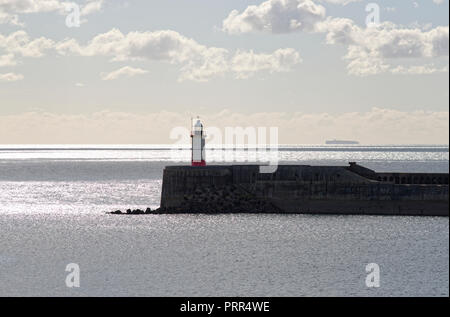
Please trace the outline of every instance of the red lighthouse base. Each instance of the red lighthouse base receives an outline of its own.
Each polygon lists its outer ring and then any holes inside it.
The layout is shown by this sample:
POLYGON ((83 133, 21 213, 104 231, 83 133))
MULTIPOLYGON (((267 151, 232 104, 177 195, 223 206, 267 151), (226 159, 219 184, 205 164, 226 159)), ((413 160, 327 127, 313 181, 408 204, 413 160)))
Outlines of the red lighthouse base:
POLYGON ((192 161, 191 166, 206 166, 206 162, 203 160, 201 161, 192 161))

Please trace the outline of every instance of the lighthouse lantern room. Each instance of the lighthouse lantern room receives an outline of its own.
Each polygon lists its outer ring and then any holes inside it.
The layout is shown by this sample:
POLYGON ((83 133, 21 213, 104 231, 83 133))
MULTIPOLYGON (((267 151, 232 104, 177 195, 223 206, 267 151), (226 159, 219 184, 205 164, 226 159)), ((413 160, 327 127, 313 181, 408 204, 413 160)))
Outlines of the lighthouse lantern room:
POLYGON ((191 157, 192 166, 206 166, 205 155, 205 138, 206 136, 203 129, 203 125, 198 117, 193 127, 191 132, 192 144, 192 159, 191 157))

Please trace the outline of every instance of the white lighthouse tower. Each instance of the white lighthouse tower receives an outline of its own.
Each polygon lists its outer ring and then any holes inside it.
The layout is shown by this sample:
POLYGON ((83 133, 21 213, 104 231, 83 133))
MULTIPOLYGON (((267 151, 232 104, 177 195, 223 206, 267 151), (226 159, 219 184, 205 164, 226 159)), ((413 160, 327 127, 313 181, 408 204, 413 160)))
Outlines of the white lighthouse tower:
POLYGON ((192 166, 206 166, 205 155, 205 138, 206 136, 203 130, 203 125, 198 117, 193 127, 191 134, 192 142, 192 159, 191 157, 192 166))

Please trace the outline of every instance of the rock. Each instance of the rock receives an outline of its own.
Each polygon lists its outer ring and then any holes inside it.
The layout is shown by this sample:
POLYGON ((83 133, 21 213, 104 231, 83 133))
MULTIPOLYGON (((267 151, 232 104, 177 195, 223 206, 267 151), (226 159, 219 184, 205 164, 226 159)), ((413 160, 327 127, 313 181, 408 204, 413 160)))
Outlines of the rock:
POLYGON ((117 210, 115 211, 107 212, 107 214, 122 214, 121 210, 117 210))

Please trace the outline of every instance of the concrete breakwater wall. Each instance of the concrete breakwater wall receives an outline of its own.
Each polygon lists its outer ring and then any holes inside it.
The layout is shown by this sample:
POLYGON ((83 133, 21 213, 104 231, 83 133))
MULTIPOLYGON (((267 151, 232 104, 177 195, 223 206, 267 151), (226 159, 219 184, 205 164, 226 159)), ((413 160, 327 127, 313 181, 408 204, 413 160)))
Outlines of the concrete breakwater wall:
POLYGON ((164 171, 160 212, 185 212, 218 213, 235 212, 252 213, 257 212, 288 213, 339 214, 412 215, 429 215, 448 216, 448 174, 418 174, 378 173, 352 162, 349 166, 323 166, 289 165, 278 166, 277 172, 270 174, 260 173, 257 165, 208 166, 204 167, 176 166, 166 167, 164 171), (426 183, 420 183, 421 178, 426 183))

